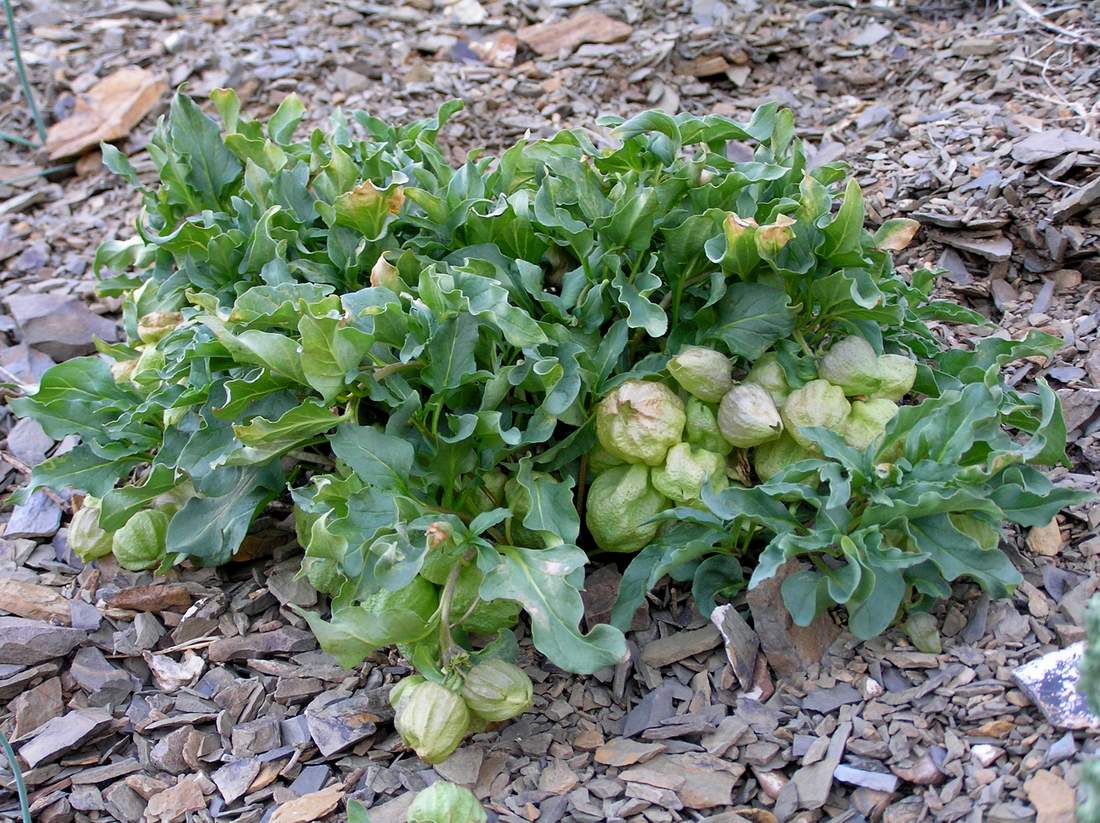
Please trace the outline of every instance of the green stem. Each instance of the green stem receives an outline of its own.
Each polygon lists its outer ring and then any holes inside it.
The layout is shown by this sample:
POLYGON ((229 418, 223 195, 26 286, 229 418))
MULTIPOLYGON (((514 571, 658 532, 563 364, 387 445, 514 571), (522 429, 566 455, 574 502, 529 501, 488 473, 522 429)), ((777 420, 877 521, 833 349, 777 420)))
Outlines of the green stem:
POLYGON ((812 358, 814 356, 811 348, 810 348, 800 330, 796 328, 793 331, 792 335, 803 351, 806 355, 812 358))
POLYGON ((440 600, 440 650, 441 662, 444 669, 453 655, 454 644, 450 629, 450 613, 457 581, 463 567, 473 556, 473 550, 469 549, 457 563, 450 569, 440 600))
POLYGON ((12 747, 4 734, 0 731, 0 743, 11 767, 14 781, 16 787, 23 823, 32 823, 27 792, 22 773, 12 747))
POLYGON ((33 94, 21 55, 12 7, 10 0, 3 0, 4 9, 13 53, 13 58, 22 87, 23 93, 32 115, 39 138, 39 145, 44 145, 47 137, 46 129, 33 94))

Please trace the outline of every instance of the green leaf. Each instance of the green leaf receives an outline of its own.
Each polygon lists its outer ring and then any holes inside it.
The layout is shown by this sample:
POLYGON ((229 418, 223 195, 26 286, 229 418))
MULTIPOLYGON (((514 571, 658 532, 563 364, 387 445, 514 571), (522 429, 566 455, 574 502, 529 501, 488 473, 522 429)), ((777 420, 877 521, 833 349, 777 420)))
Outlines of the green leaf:
POLYGON ((112 532, 123 526, 133 514, 147 506, 149 502, 179 485, 180 481, 172 467, 157 463, 152 466, 148 475, 140 485, 128 485, 105 493, 102 498, 100 520, 101 528, 112 532))
POLYGON ((359 800, 352 798, 347 801, 346 807, 347 823, 371 823, 370 815, 366 806, 359 800))
POLYGON ((397 644, 414 642, 429 631, 429 624, 417 614, 407 608, 395 607, 374 613, 360 606, 353 606, 337 611, 328 622, 316 614, 293 606, 296 612, 306 620, 322 649, 345 668, 353 669, 377 649, 397 644))
POLYGON ((507 546, 498 547, 499 555, 479 554, 478 565, 484 575, 480 591, 482 598, 488 600, 501 598, 517 600, 523 605, 531 619, 532 635, 536 647, 554 663, 577 673, 589 674, 601 668, 622 662, 627 656, 625 640, 620 630, 605 624, 597 625, 586 635, 578 628, 584 609, 577 587, 569 581, 572 573, 583 568, 587 559, 577 546, 561 545, 548 549, 537 550, 507 546))
POLYGON ((306 314, 301 317, 298 326, 301 339, 302 370, 308 384, 321 394, 326 403, 332 402, 358 370, 359 365, 373 342, 370 338, 353 328, 345 326, 341 318, 329 316, 321 317, 306 314))
POLYGON ((783 291, 775 287, 754 283, 736 283, 731 285, 718 305, 719 316, 717 325, 706 333, 706 339, 723 342, 731 354, 738 355, 752 361, 756 359, 773 344, 791 333, 795 326, 794 316, 789 307, 789 299, 783 291))
POLYGON ((570 477, 560 482, 548 477, 534 477, 532 473, 532 462, 529 457, 520 461, 517 481, 528 493, 529 508, 523 520, 524 526, 535 531, 551 533, 566 543, 573 544, 579 535, 580 527, 579 516, 573 501, 574 480, 570 477))
POLYGON ((282 145, 288 145, 295 129, 305 113, 305 108, 300 98, 292 92, 284 98, 268 123, 268 132, 271 139, 275 142, 282 145))
POLYGON ((448 319, 432 337, 428 345, 429 366, 422 372, 425 383, 434 391, 442 391, 460 386, 476 369, 475 350, 478 339, 479 322, 473 315, 463 314, 448 319))
POLYGON ((366 483, 381 489, 403 489, 409 477, 415 457, 414 446, 406 440, 385 434, 371 427, 344 423, 329 440, 334 452, 339 459, 348 464, 360 479, 366 483))
POLYGON ((174 96, 170 108, 169 127, 173 148, 186 159, 187 180, 204 198, 208 206, 217 207, 225 189, 239 177, 242 171, 241 163, 225 145, 221 138, 218 126, 214 120, 202 112, 190 97, 178 92, 174 96))
POLYGON ((862 194, 857 182, 852 178, 848 183, 841 205, 836 215, 823 229, 825 241, 821 249, 822 257, 833 258, 858 252, 861 248, 861 240, 864 230, 865 209, 862 194))
POLYGON ((257 416, 246 424, 233 426, 233 432, 244 446, 229 453, 222 462, 226 465, 247 465, 266 462, 271 459, 301 445, 330 430, 348 419, 347 412, 337 416, 323 403, 311 399, 284 413, 276 421, 257 416))
POLYGON ((907 531, 919 549, 927 554, 946 580, 952 581, 960 577, 974 578, 994 598, 1005 597, 1022 581, 1022 577, 1005 554, 997 549, 985 550, 972 538, 958 531, 945 513, 911 520, 907 523, 907 531))
POLYGON ((247 467, 227 466, 216 469, 194 484, 199 495, 190 499, 172 519, 167 532, 168 552, 192 556, 209 565, 224 564, 236 553, 257 511, 281 491, 286 478, 277 459, 267 464, 247 467))
POLYGON ((110 457, 94 451, 85 443, 64 454, 50 458, 33 467, 31 477, 25 488, 28 494, 38 488, 44 486, 57 490, 67 487, 80 490, 97 497, 102 497, 115 486, 118 480, 127 474, 136 465, 142 461, 140 457, 125 453, 126 449, 110 449, 110 457))

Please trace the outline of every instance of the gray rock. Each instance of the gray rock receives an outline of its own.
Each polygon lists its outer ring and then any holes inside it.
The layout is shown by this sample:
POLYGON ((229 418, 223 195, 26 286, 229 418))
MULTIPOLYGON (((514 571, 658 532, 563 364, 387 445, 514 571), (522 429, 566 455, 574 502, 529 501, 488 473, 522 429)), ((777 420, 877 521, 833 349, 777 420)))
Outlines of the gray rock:
POLYGON ((108 812, 123 823, 139 823, 144 815, 146 804, 144 799, 123 782, 113 784, 103 792, 106 808, 108 812))
POLYGON ((305 766, 290 786, 290 790, 299 796, 313 793, 322 789, 328 781, 332 771, 327 765, 322 765, 305 766))
POLYGON ((237 726, 232 730, 232 750, 234 755, 239 757, 263 753, 279 746, 281 742, 279 722, 272 716, 260 718, 237 726))
POLYGON ((810 692, 802 702, 802 706, 804 710, 817 712, 823 714, 831 713, 843 705, 858 703, 863 699, 860 693, 853 687, 846 683, 840 683, 833 687, 825 689, 816 689, 810 692))
POLYGON ((0 366, 19 382, 25 385, 37 385, 45 371, 55 364, 53 359, 46 354, 30 347, 25 344, 19 344, 15 346, 5 347, 0 351, 0 366))
POLYGON ((832 641, 838 636, 839 630, 826 613, 821 613, 808 628, 795 625, 782 600, 780 588, 785 577, 801 568, 797 561, 789 561, 780 567, 775 576, 762 582, 747 592, 746 598, 752 614, 754 626, 767 661, 780 677, 791 678, 807 671, 811 666, 819 664, 832 641))
POLYGON ((1039 708, 1048 721, 1057 728, 1068 729, 1100 729, 1100 719, 1090 712, 1083 695, 1078 688, 1080 661, 1085 647, 1082 641, 1066 648, 1045 654, 1015 669, 1012 674, 1012 679, 1035 705, 1039 708))
POLYGON ((218 789, 226 805, 231 804, 246 793, 249 787, 259 774, 263 766, 261 760, 255 756, 236 760, 222 766, 211 775, 211 779, 218 789))
POLYGON ((650 728, 657 726, 663 721, 675 714, 672 697, 674 692, 671 683, 666 683, 647 693, 638 705, 631 709, 623 719, 621 735, 627 738, 632 737, 650 728))
POLYGON ((77 748, 110 725, 112 721, 112 714, 102 709, 78 709, 49 721, 37 730, 33 738, 21 747, 19 754, 31 768, 57 759, 66 753, 77 748))
POLYGON ((323 695, 312 702, 304 711, 310 734, 322 755, 326 757, 343 750, 373 734, 377 729, 378 724, 392 720, 394 713, 388 701, 389 689, 384 687, 361 692, 353 696, 332 700, 323 695))
POLYGON ((1095 152, 1100 150, 1100 140, 1066 129, 1053 129, 1031 134, 1014 145, 1011 154, 1013 159, 1023 164, 1033 164, 1056 158, 1073 151, 1095 152))
POLYGON ((756 660, 760 645, 758 636, 736 610, 732 604, 725 604, 716 608, 711 615, 711 620, 722 636, 727 659, 734 674, 744 689, 752 688, 756 660))
POLYGON ((44 460, 49 451, 53 448, 55 441, 47 435, 38 422, 28 416, 19 420, 12 428, 8 436, 8 451, 16 458, 29 466, 36 466, 44 460))
POLYGON ((833 774, 834 779, 844 783, 891 794, 896 791, 899 781, 898 777, 891 773, 865 770, 842 764, 836 767, 833 774))
POLYGON ((68 799, 74 810, 85 812, 104 811, 106 807, 101 792, 93 785, 80 785, 73 788, 68 799))
POLYGON ((834 772, 839 765, 849 736, 852 730, 852 722, 840 723, 832 735, 826 755, 823 759, 811 765, 799 768, 793 775, 790 781, 781 790, 776 802, 775 813, 779 819, 784 820, 791 816, 797 809, 819 809, 825 804, 832 786, 834 772))
POLYGON ((1052 217, 1055 222, 1063 222, 1092 206, 1100 200, 1100 174, 1085 185, 1065 197, 1054 206, 1052 213, 1052 217))
POLYGON ((1066 734, 1053 743, 1047 751, 1044 761, 1044 768, 1048 768, 1059 763, 1072 758, 1077 754, 1077 747, 1075 739, 1072 732, 1067 732, 1066 734))
POLYGON ((53 625, 45 622, 16 617, 0 617, 0 663, 32 665, 65 656, 86 637, 85 631, 53 625))
POLYGON ((48 538, 53 536, 60 526, 61 514, 60 507, 43 492, 39 490, 31 494, 26 501, 15 506, 4 532, 4 537, 8 539, 25 538, 48 538))
POLYGON ((311 607, 317 603, 318 593, 309 583, 307 579, 298 577, 298 568, 292 569, 281 569, 269 574, 266 580, 266 584, 268 589, 282 605, 292 604, 303 607, 311 607))
POLYGON ((70 622, 71 628, 87 631, 97 631, 102 621, 102 614, 95 606, 78 599, 69 600, 70 622))
POLYGON ((96 784, 108 782, 124 777, 129 774, 141 771, 142 765, 140 761, 131 757, 100 766, 84 769, 73 775, 71 779, 74 785, 87 784, 96 784))
POLYGON ((94 647, 86 647, 78 650, 73 659, 70 669, 70 673, 77 683, 88 695, 88 703, 92 706, 117 706, 127 699, 133 690, 133 684, 129 674, 111 665, 100 650, 94 647))
POLYGON ((21 342, 34 347, 58 361, 93 353, 95 348, 93 340, 97 337, 111 343, 118 339, 116 323, 91 312, 81 300, 68 295, 46 294, 22 294, 9 297, 7 303, 21 336, 21 342))
POLYGON ((261 658, 274 654, 287 654, 308 651, 317 647, 316 640, 310 632, 292 627, 286 627, 272 631, 219 639, 207 649, 207 657, 212 662, 220 663, 236 660, 242 660, 254 657, 261 658))

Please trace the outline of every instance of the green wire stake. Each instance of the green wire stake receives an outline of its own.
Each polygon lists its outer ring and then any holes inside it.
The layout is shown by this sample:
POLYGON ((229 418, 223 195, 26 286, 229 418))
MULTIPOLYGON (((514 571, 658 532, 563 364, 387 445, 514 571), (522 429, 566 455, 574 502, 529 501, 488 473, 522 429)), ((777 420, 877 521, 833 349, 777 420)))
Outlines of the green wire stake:
POLYGON ((36 104, 21 55, 17 36, 13 11, 10 0, 3 0, 4 8, 15 65, 20 79, 24 96, 29 107, 39 136, 39 144, 29 144, 36 148, 45 144, 47 135, 45 126, 36 104))
POLYGON ((66 163, 47 168, 5 179, 0 179, 0 186, 4 186, 40 177, 73 169, 76 163, 66 163))
POLYGON ((0 743, 11 766, 19 800, 23 823, 32 823, 26 788, 21 770, 16 759, 16 756, 9 742, 4 734, 0 731, 0 743))

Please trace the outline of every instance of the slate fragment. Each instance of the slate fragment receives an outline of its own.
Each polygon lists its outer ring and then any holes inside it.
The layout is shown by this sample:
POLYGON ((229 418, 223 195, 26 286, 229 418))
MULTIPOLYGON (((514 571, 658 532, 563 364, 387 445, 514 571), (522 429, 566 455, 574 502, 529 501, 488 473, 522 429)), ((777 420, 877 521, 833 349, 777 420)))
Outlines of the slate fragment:
POLYGON ((50 762, 77 748, 110 725, 113 719, 109 711, 97 708, 73 710, 61 717, 53 718, 38 729, 30 740, 22 745, 18 753, 31 768, 50 762))
POLYGON ((17 617, 0 617, 0 664, 10 663, 32 665, 65 656, 86 637, 86 633, 80 630, 53 625, 45 622, 17 617))
POLYGON ((49 294, 21 294, 8 297, 7 303, 21 335, 21 342, 37 349, 59 362, 71 358, 93 353, 95 337, 113 343, 118 339, 116 323, 91 312, 83 301, 69 295, 49 294))

